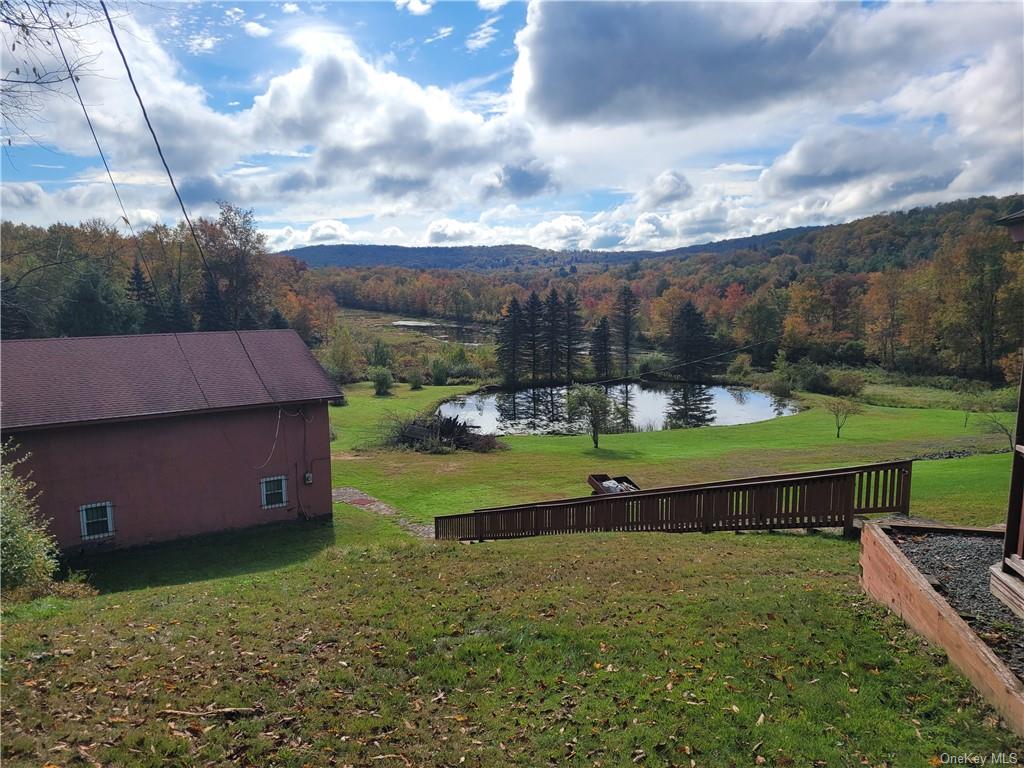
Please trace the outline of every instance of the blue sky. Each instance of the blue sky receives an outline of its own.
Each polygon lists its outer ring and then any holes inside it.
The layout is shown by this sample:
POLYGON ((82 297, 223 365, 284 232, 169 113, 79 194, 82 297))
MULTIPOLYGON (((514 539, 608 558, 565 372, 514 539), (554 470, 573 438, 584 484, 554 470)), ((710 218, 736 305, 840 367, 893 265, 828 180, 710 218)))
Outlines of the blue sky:
MULTIPOLYGON (((252 208, 275 249, 320 242, 388 242, 407 245, 524 242, 552 248, 661 248, 800 225, 847 220, 872 213, 982 194, 1006 194, 1024 189, 1021 106, 1024 11, 1019 3, 928 4, 684 3, 439 2, 402 0, 365 3, 124 3, 116 9, 119 34, 189 207, 198 215, 211 214, 219 198, 252 208)), ((116 223, 120 216, 77 103, 66 96, 47 99, 40 114, 10 136, 2 161, 3 217, 40 224, 97 217, 116 223)), ((177 219, 173 200, 109 37, 101 25, 91 25, 78 42, 91 64, 80 84, 132 220, 139 225, 177 219)))

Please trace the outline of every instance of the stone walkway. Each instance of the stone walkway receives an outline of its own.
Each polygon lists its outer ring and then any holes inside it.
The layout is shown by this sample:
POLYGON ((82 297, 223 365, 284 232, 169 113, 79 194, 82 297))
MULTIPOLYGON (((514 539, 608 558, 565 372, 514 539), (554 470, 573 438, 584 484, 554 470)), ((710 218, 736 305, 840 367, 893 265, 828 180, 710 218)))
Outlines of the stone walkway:
POLYGON ((339 487, 332 490, 332 501, 337 502, 343 502, 366 509, 382 516, 391 518, 403 529, 420 538, 434 540, 434 528, 433 524, 411 522, 403 518, 400 512, 387 504, 353 487, 339 487))

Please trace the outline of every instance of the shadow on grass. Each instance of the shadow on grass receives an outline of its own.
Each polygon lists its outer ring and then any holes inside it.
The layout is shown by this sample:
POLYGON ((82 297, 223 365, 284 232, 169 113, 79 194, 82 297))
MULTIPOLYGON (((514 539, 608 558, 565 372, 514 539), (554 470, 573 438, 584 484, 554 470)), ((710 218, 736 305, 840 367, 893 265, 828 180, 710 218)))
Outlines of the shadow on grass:
POLYGON ((601 447, 597 448, 590 447, 584 450, 583 454, 594 458, 623 460, 636 459, 641 453, 636 450, 618 450, 601 447))
POLYGON ((173 585, 247 574, 276 569, 306 560, 334 543, 335 533, 332 519, 325 519, 279 523, 248 529, 199 536, 177 541, 111 552, 98 557, 69 559, 68 567, 87 573, 88 582, 104 593, 173 585))

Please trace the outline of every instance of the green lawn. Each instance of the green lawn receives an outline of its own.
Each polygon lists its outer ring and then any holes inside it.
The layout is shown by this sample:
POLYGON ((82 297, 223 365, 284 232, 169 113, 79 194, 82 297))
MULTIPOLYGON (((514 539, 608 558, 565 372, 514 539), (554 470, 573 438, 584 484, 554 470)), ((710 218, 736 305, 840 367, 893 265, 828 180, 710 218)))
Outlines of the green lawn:
MULTIPOLYGON (((386 520, 356 507, 337 505, 333 524, 279 525, 109 555, 86 566, 101 595, 73 601, 50 600, 5 607, 3 618, 2 756, 5 766, 187 766, 232 764, 288 766, 742 766, 841 766, 924 766, 943 753, 988 753, 1020 746, 963 678, 944 659, 858 589, 857 543, 826 535, 761 534, 595 534, 466 545, 417 541, 386 520), (253 708, 238 718, 180 714, 219 707, 253 708)), ((999 446, 992 436, 964 432, 957 412, 871 407, 836 441, 821 408, 758 425, 605 437, 595 452, 584 438, 511 438, 507 452, 437 456, 363 449, 385 411, 417 411, 463 388, 397 389, 393 397, 376 398, 364 385, 348 388, 350 406, 332 409, 335 484, 353 484, 420 518, 495 503, 582 492, 587 471, 626 472, 646 485, 897 457, 954 448, 999 446)), ((978 523, 1000 519, 1008 456, 984 455, 915 464, 914 514, 978 523)))
POLYGON ((176 766, 230 763, 289 766, 350 765, 594 766, 745 765, 762 755, 768 765, 921 765, 942 752, 1008 750, 1015 742, 958 673, 857 588, 857 544, 826 536, 765 535, 590 535, 466 546, 418 542, 364 511, 339 505, 333 529, 314 537, 302 526, 238 533, 206 549, 185 543, 112 557, 96 567, 95 582, 114 591, 92 598, 23 610, 4 616, 3 760, 9 766, 71 765, 176 766), (254 707, 255 714, 234 719, 162 713, 164 709, 198 711, 211 707, 254 707), (195 569, 195 581, 164 580, 166 569, 195 569))
MULTIPOLYGON (((803 398, 809 408, 796 415, 748 425, 601 436, 601 449, 593 450, 589 437, 526 436, 503 438, 510 450, 487 454, 436 455, 372 450, 350 453, 333 464, 334 485, 353 485, 422 520, 481 507, 588 494, 585 478, 592 472, 630 475, 642 488, 895 459, 952 450, 994 451, 1002 448, 1002 438, 963 426, 963 415, 953 410, 865 406, 865 414, 852 417, 837 441, 830 415, 822 409, 823 397, 808 395, 803 398)), ((990 525, 1004 518, 1007 454, 915 463, 912 514, 952 522, 990 525)), ((390 398, 375 398, 367 383, 346 388, 350 406, 332 410, 332 422, 337 435, 336 450, 373 440, 382 411, 418 410, 463 388, 428 388, 416 393, 400 387, 390 398)))

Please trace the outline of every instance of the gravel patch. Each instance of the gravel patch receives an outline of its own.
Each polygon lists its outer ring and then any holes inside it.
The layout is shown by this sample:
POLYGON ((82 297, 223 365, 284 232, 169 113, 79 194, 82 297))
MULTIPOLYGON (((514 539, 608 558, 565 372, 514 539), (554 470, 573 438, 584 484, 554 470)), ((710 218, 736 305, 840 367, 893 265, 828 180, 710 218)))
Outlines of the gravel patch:
POLYGON ((1019 618, 991 593, 989 583, 989 567, 1002 559, 1002 538, 940 533, 913 534, 904 531, 891 533, 892 539, 920 572, 931 579, 937 590, 978 635, 1017 676, 1024 680, 1024 621, 1019 618))
POLYGON ((379 500, 364 493, 358 489, 351 487, 337 487, 332 490, 332 501, 348 503, 371 511, 377 514, 394 519, 400 527, 418 537, 430 540, 434 540, 434 527, 432 523, 428 524, 413 522, 405 519, 399 511, 379 500))

